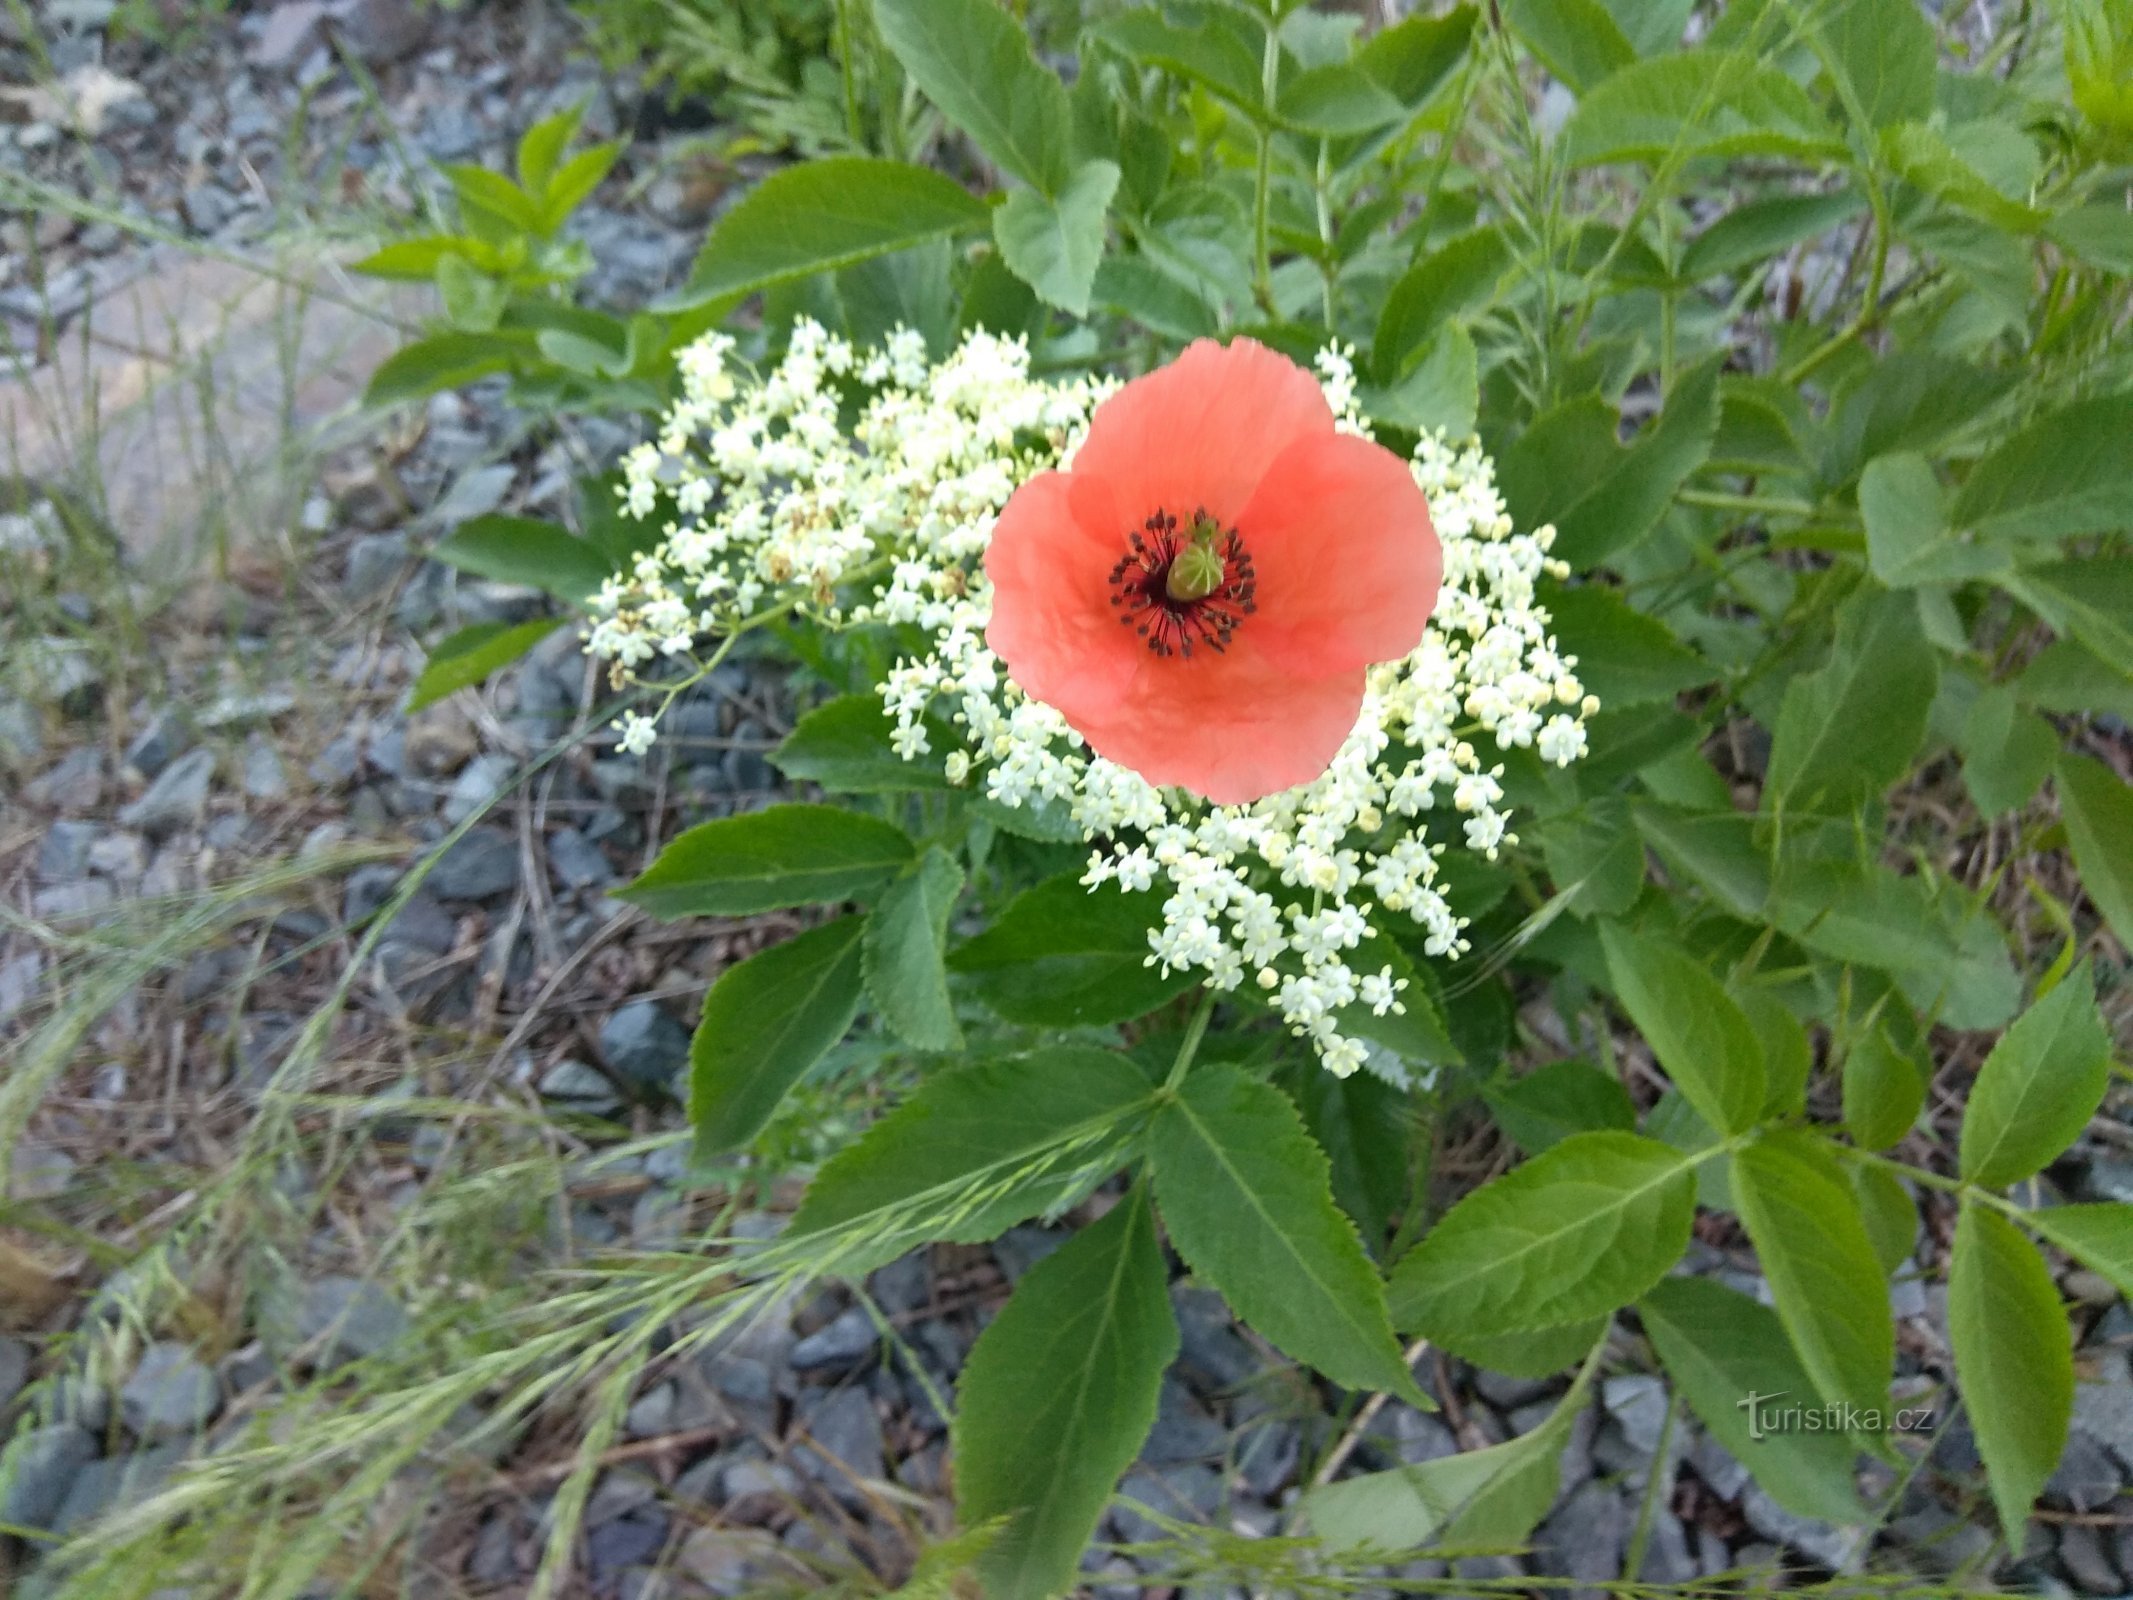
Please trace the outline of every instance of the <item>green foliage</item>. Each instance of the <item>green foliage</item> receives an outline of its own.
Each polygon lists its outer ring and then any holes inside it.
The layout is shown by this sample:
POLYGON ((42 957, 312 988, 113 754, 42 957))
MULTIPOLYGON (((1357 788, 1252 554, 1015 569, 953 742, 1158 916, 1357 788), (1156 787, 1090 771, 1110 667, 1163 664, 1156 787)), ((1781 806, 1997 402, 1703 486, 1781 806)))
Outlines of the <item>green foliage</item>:
POLYGON ((1978 1443, 2005 1529, 2018 1533, 2065 1447, 2073 1405, 2074 1375, 2069 1329, 2049 1269, 2012 1224, 1974 1200, 1964 1205, 1958 1222, 1949 1281, 1949 1323, 1958 1379, 1969 1405, 1978 1443))
POLYGON ((1082 1026, 1123 1021, 1142 1016, 1192 985, 1188 974, 1167 973, 1147 962, 1148 934, 1161 910, 1155 895, 1089 895, 1077 872, 1046 879, 1018 897, 983 931, 953 949, 949 967, 970 979, 973 993, 1006 1021, 1038 1026, 1082 1026))
POLYGON ((915 858, 914 845, 900 829, 876 818, 832 806, 787 804, 699 825, 676 837, 645 872, 618 893, 658 917, 736 916, 785 907, 834 903, 878 888, 915 858))
POLYGON ((2083 963, 2023 1014, 1995 1045, 1973 1087, 1962 1128, 1961 1169, 1966 1180, 1989 1188, 2005 1187, 2033 1175, 2072 1143, 2099 1106, 2109 1077, 2111 1045, 2096 1006, 2089 968, 2083 963))

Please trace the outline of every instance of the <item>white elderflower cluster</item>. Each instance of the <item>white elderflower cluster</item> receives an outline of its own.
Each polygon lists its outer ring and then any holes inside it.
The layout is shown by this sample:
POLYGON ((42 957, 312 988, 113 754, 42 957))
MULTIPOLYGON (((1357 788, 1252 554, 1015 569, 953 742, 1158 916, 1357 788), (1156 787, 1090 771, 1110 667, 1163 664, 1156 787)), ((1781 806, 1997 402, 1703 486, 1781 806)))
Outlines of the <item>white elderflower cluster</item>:
MULTIPOLYGON (((1364 954, 1378 941, 1371 919, 1407 918, 1432 956, 1465 952, 1465 922, 1438 889, 1439 861, 1449 847, 1495 856, 1516 839, 1503 806, 1501 751, 1526 747, 1559 766, 1585 752, 1585 721, 1596 710, 1536 601, 1536 581, 1567 570, 1547 555, 1554 530, 1515 533, 1480 447, 1424 438, 1412 462, 1443 547, 1443 589, 1421 645, 1406 659, 1372 668, 1357 724, 1326 772, 1310 784, 1243 806, 1214 806, 1094 755, 1054 709, 1022 696, 984 641, 992 599, 981 561, 998 513, 1019 482, 1070 458, 1108 381, 1033 379, 1023 343, 973 332, 946 361, 929 366, 916 336, 895 334, 881 351, 862 351, 802 321, 785 360, 765 378, 736 380, 723 335, 704 340, 684 360, 685 395, 658 441, 630 459, 624 495, 642 516, 669 490, 681 513, 632 575, 600 595, 588 649, 623 668, 676 652, 782 597, 828 624, 878 622, 921 628, 931 647, 898 661, 881 687, 898 753, 1004 805, 1066 818, 1093 847, 1083 881, 1094 891, 1162 895, 1148 961, 1227 990, 1251 981, 1336 1074, 1387 1063, 1351 1030, 1357 1014, 1401 1012, 1406 978, 1364 954), (859 420, 847 435, 836 421, 856 388, 859 420)), ((1349 353, 1333 348, 1316 365, 1342 427, 1363 433, 1349 353)), ((651 730, 633 721, 624 736, 641 749, 651 730)))

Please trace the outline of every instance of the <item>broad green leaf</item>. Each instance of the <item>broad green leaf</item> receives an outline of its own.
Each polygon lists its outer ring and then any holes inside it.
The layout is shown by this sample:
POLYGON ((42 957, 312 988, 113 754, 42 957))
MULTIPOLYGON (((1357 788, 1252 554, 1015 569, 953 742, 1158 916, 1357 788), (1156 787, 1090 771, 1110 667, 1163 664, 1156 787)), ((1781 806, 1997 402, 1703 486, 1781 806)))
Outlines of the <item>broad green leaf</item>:
POLYGON ((1401 1009, 1380 1015, 1358 999, 1338 1009, 1334 1020, 1341 1032, 1384 1047, 1412 1066, 1454 1065, 1463 1060, 1449 1033, 1434 984, 1396 940, 1379 928, 1370 927, 1346 957, 1355 972, 1387 975, 1396 987, 1401 1009))
POLYGON ((1101 259, 1090 289, 1092 305, 1132 321, 1153 332, 1181 343, 1220 332, 1217 312, 1203 297, 1145 255, 1112 253, 1101 259))
POLYGON ((1544 588, 1542 600, 1563 653, 1575 658, 1577 678, 1610 709, 1673 701, 1681 692, 1710 683, 1720 670, 1683 644, 1664 623, 1631 607, 1618 590, 1589 582, 1573 587, 1544 588))
POLYGON ((517 624, 494 622, 471 624, 442 639, 432 650, 411 692, 406 709, 412 714, 459 690, 479 683, 498 670, 518 660, 565 621, 560 617, 544 617, 517 624))
POLYGON ((948 991, 943 949, 949 916, 965 881, 962 867, 939 846, 932 846, 884 891, 868 919, 862 946, 867 990, 882 1017, 899 1036, 916 1048, 939 1051, 961 1049, 963 1038, 948 991))
POLYGON ((1144 1015, 1193 985, 1190 973, 1146 965, 1151 931, 1160 918, 1161 897, 1148 892, 1129 893, 1109 885, 1089 888, 1071 871, 1042 882, 1016 899, 990 926, 951 952, 948 965, 971 979, 973 992, 992 1010, 1010 1021, 1049 1028, 1120 1023, 1144 1015))
POLYGON ((1856 103, 1870 131, 1932 114, 1939 46, 1920 8, 1908 0, 1846 0, 1822 25, 1823 38, 1849 93, 1839 98, 1848 108, 1856 103))
POLYGON ((1223 1064, 1201 1064, 1163 1104, 1150 1129, 1149 1148, 1158 1201, 1171 1240, 1194 1273, 1219 1290, 1240 1317, 1282 1351, 1348 1387, 1393 1390, 1413 1400, 1418 1393, 1393 1336, 1381 1281, 1358 1240, 1354 1225, 1333 1203, 1327 1159, 1310 1138, 1293 1104, 1274 1087, 1223 1064))
MULTIPOLYGON (((2008 233, 2034 233, 2046 219, 2045 212, 2007 194, 1967 158, 1971 151, 1951 142, 1950 134, 1962 130, 1946 130, 1924 122, 1910 122, 1883 129, 1879 141, 1882 157, 1899 176, 1921 190, 2008 233)), ((2017 129, 2005 129, 2006 137, 2016 140, 2023 138, 2017 129)))
POLYGON ((921 91, 998 166, 1047 196, 1058 196, 1068 183, 1071 113, 1067 92, 1057 76, 1036 62, 1023 23, 992 0, 875 0, 874 19, 882 39, 921 91))
POLYGON ((2044 541, 2133 527, 2133 454, 2125 443, 2133 434, 2133 394, 2119 394, 2075 402, 2037 420, 1976 465, 1952 508, 1956 525, 1995 540, 2044 541))
POLYGON ((1598 1131, 1634 1131, 1636 1110, 1618 1079, 1586 1062, 1566 1059, 1543 1066, 1531 1073, 1485 1090, 1483 1095, 1500 1128, 1529 1156, 1537 1156, 1576 1133, 1598 1131))
POLYGON ((534 338, 520 331, 501 330, 492 332, 446 332, 419 339, 399 349, 376 368, 365 391, 365 405, 373 407, 390 406, 468 384, 510 369, 534 353, 534 338))
POLYGON ((1441 431, 1453 441, 1472 435, 1479 410, 1478 353, 1472 336, 1463 325, 1448 322, 1413 352, 1404 374, 1388 386, 1361 386, 1357 400, 1367 415, 1374 419, 1423 434, 1441 431))
POLYGON ((861 952, 862 918, 844 917, 793 937, 727 969, 709 990, 691 1046, 689 1109, 699 1160, 745 1145, 767 1124, 784 1096, 843 1036, 856 1017, 863 991, 861 952))
POLYGON ((1059 1250, 1032 1267, 974 1346, 961 1375, 952 1442, 957 1510, 966 1524, 1007 1517, 1007 1527, 976 1564, 992 1600, 1039 1600, 1072 1587, 1079 1563, 1120 1475, 1135 1458, 1154 1423, 1162 1375, 1180 1346, 1167 1289, 1167 1275, 1145 1194, 1137 1189, 1059 1250))
POLYGON ((1762 1050, 1765 1081, 1762 1120, 1800 1116, 1804 1111, 1806 1090, 1813 1063, 1813 1050, 1801 1023, 1771 989, 1750 982, 1738 981, 1727 990, 1749 1021, 1762 1050))
POLYGON ((1548 70, 1574 92, 1582 95, 1637 58, 1637 52, 1608 9, 1597 0, 1511 0, 1504 10, 1507 22, 1548 70))
POLYGON ((682 309, 738 297, 919 244, 927 240, 984 226, 990 217, 986 205, 950 179, 926 168, 869 157, 819 158, 784 167, 754 187, 713 225, 684 288, 663 304, 665 309, 682 309))
POLYGON ((1406 107, 1419 108, 1440 88, 1464 58, 1473 35, 1478 12, 1472 4, 1463 4, 1440 16, 1414 15, 1374 33, 1357 51, 1353 61, 1406 107))
POLYGON ((1716 978, 1679 946, 1611 923, 1601 926, 1601 940, 1617 998, 1650 1047, 1659 1064, 1707 1123, 1722 1133, 1740 1133, 1756 1124, 1766 1094, 1761 1046, 1746 1016, 1716 978))
POLYGON ((1854 1141, 1862 1150, 1877 1151, 1894 1145, 1911 1130, 1924 1103, 1926 1083, 1916 1062, 1890 1042, 1882 1028, 1874 1027, 1855 1042, 1844 1060, 1842 1090, 1844 1121, 1854 1141))
POLYGON ((1759 1396, 1770 1406, 1807 1403, 1813 1387, 1775 1312, 1749 1297, 1708 1278, 1670 1277, 1657 1284, 1637 1305, 1638 1314, 1666 1370, 1699 1421, 1780 1505, 1800 1516, 1841 1524, 1867 1520, 1852 1481, 1853 1448, 1843 1434, 1764 1427, 1760 1417, 1751 1421, 1748 1397, 1759 1396))
POLYGON ((1061 1044, 1018 1057, 938 1073, 925 1080, 914 1094, 821 1166, 790 1226, 795 1237, 838 1229, 871 1218, 856 1256, 838 1254, 838 1271, 858 1276, 930 1239, 982 1243, 1018 1222, 1057 1210, 1118 1168, 1129 1153, 1129 1140, 1153 1106, 1148 1077, 1132 1060, 1113 1051, 1061 1044))
POLYGON ((2016 1540, 2067 1444, 2074 1394, 2074 1375, 2069 1328, 2060 1298, 2041 1256, 2010 1222, 1977 1201, 1965 1201, 1958 1219, 1948 1286, 1948 1320, 1958 1383, 2004 1530, 2016 1540))
POLYGON ((1773 733, 1763 801, 1766 813, 1840 812, 1875 796, 1906 774, 1925 734, 1927 714, 1938 683, 1938 661, 1920 626, 1916 605, 1908 595, 1861 591, 1839 609, 1834 647, 1824 667, 1797 678, 1787 687, 1773 733))
POLYGON ((1052 199, 1034 190, 1014 190, 993 215, 994 235, 1005 264, 1046 302, 1079 317, 1086 313, 1097 268, 1103 252, 1106 212, 1119 179, 1119 167, 1109 160, 1095 159, 1078 166, 1052 199))
POLYGON ((1372 363, 1379 382, 1390 385, 1402 376, 1445 324, 1466 318, 1487 306, 1514 260, 1501 228, 1488 226, 1465 233, 1428 252, 1396 281, 1384 299, 1373 340, 1372 363))
POLYGON ((1894 1347, 1893 1323, 1886 1284, 1854 1194, 1820 1136, 1790 1128, 1768 1133, 1733 1156, 1732 1185, 1737 1210, 1757 1251, 1780 1317, 1816 1391, 1826 1400, 1886 1415, 1894 1347))
POLYGON ((899 326, 920 334, 933 354, 942 354, 953 345, 955 320, 953 269, 954 253, 948 240, 941 238, 842 268, 835 276, 837 300, 844 310, 846 331, 855 344, 883 344, 899 326))
POLYGON ((586 148, 565 162, 554 174, 541 202, 540 234, 551 238, 607 175, 623 152, 624 146, 617 141, 586 148))
POLYGON ((2133 949, 2133 791, 2100 761, 2069 752, 2061 756, 2056 769, 2056 789, 2084 891, 2121 942, 2133 949))
POLYGON ((2076 640, 2060 639, 2047 646, 2028 662, 2013 685, 2022 703, 2047 712, 2109 713, 2133 722, 2133 674, 2108 662, 2076 640))
POLYGON ((574 605, 582 605, 614 573, 611 563, 599 548, 553 523, 517 516, 487 515, 462 523, 432 551, 435 558, 482 577, 536 588, 574 605))
POLYGON ((1980 692, 1966 717, 1958 742, 1963 758, 1963 781, 1982 815, 1993 818, 2026 806, 2048 776, 2061 744, 2057 730, 2043 718, 2023 708, 2014 687, 1993 684, 1980 692))
POLYGON ((2119 276, 2133 276, 2133 214, 2120 205, 2103 202, 2080 206, 2052 217, 2045 225, 2045 234, 2082 262, 2119 276))
POLYGON ((1640 56, 1652 56, 1670 52, 1680 46, 1695 0, 1603 0, 1611 15, 1640 56))
POLYGON ((1279 85, 1274 113, 1282 125, 1296 131, 1332 139, 1374 132, 1406 117, 1410 109, 1357 64, 1344 62, 1320 65, 1290 76, 1279 85))
POLYGON ((1639 61, 1611 75, 1580 103, 1561 135, 1566 157, 1574 167, 1633 160, 1657 164, 1673 158, 1776 156, 1810 161, 1843 159, 1846 147, 1807 94, 1776 68, 1742 52, 1700 49, 1639 61))
POLYGON ((1824 482, 1833 488, 1851 480, 1873 457, 1905 451, 1937 453, 1986 415, 2008 386, 2008 376, 1927 351, 1899 351, 1870 365, 1858 381, 1840 389, 1832 404, 1829 421, 1829 446, 1823 468, 1824 482))
POLYGON ((982 328, 1005 337, 1035 337, 1044 325, 1046 313, 1029 288, 1008 269, 997 250, 983 251, 970 269, 958 311, 955 332, 956 343, 974 329, 982 328))
POLYGON ((1283 1079, 1283 1086, 1296 1102, 1312 1138, 1329 1159, 1331 1188, 1337 1203, 1354 1220, 1373 1256, 1383 1248, 1393 1217, 1409 1196, 1410 1144, 1416 1119, 1407 1094, 1373 1073, 1364 1070, 1341 1077, 1324 1070, 1313 1060, 1302 1063, 1283 1079))
POLYGON ((1869 568, 1883 584, 1895 589, 1923 584, 1960 582, 2004 569, 2012 564, 2012 556, 2002 547, 1976 543, 1955 532, 1950 523, 1948 497, 1929 463, 1921 454, 1905 453, 1878 457, 1867 465, 1858 488, 1859 507, 1866 527, 1869 568))
POLYGON ((1989 1054, 1972 1087, 1960 1136, 1960 1171, 1966 1180, 1987 1188, 2003 1188, 2034 1175, 2071 1146, 2097 1110, 2109 1081, 2112 1053, 2111 1040, 2097 1006, 2093 978, 2085 961, 2024 1013, 2005 1032, 1989 1054))
POLYGON ((1682 375, 1658 417, 1626 449, 1615 445, 1617 418, 1614 408, 1592 395, 1544 413, 1502 458, 1499 476, 1504 495, 1522 526, 1552 522, 1558 531, 1552 553, 1578 568, 1601 565, 1640 542, 1657 524, 1679 488, 1708 458, 1718 421, 1716 362, 1704 361, 1682 375))
POLYGON ((1627 803, 1619 794, 1603 794, 1577 809, 1548 818, 1538 830, 1544 859, 1557 891, 1568 895, 1567 908, 1578 917, 1623 915, 1635 901, 1644 884, 1646 864, 1643 841, 1630 822, 1627 803))
POLYGON ((829 805, 780 804, 755 812, 701 824, 678 835, 644 873, 617 894, 657 917, 740 916, 783 907, 841 902, 876 889, 913 859, 916 850, 903 831, 879 819, 829 805))
POLYGON ((545 192, 566 148, 577 131, 585 108, 583 102, 540 120, 529 127, 521 137, 516 150, 515 162, 519 184, 528 194, 538 196, 545 192))
POLYGON ((1265 121, 1259 52, 1247 40, 1242 22, 1219 11, 1201 13, 1195 27, 1171 23, 1156 5, 1126 10, 1105 20, 1094 30, 1095 36, 1134 60, 1163 69, 1208 88, 1254 119, 1265 121))
POLYGON ((430 235, 398 240, 351 264, 349 270, 371 277, 426 283, 433 282, 440 263, 446 256, 463 256, 485 270, 500 270, 502 263, 494 249, 481 241, 457 235, 430 235))
POLYGON ((2123 667, 2133 661, 2133 559, 2116 555, 2086 557, 2024 569, 1999 578, 2000 584, 2032 607, 2061 634, 2070 633, 2100 658, 2123 667))
MULTIPOLYGON (((1390 1555, 1431 1545, 1514 1546, 1523 1543, 1550 1509, 1559 1493, 1561 1460, 1577 1416, 1589 1404, 1590 1360, 1548 1418, 1538 1427, 1503 1444, 1466 1451, 1421 1464, 1348 1478, 1308 1490, 1303 1509, 1310 1529, 1325 1550, 1348 1561, 1373 1553, 1390 1555)), ((1593 1330, 1587 1348, 1597 1343, 1601 1330, 1593 1330)))
POLYGON ((862 691, 833 699, 801 716, 790 735, 770 754, 771 763, 789 778, 841 793, 881 793, 949 788, 938 757, 923 755, 907 761, 897 754, 890 740, 895 726, 878 694, 862 691))
POLYGON ((2128 1299, 2133 1299, 2133 1206, 2107 1202, 2053 1206, 2024 1214, 2023 1221, 2033 1231, 2107 1279, 2128 1299))
POLYGON ((1917 1239, 1919 1223, 1916 1200, 1890 1168, 1857 1161, 1851 1163, 1848 1175, 1872 1248, 1885 1276, 1893 1273, 1911 1257, 1917 1239))
POLYGON ((1678 276, 1685 282, 1696 283, 1771 261, 1793 245, 1831 230, 1865 208, 1865 199, 1856 189, 1846 188, 1825 194, 1776 196, 1747 202, 1719 218, 1687 245, 1682 254, 1678 276))
POLYGON ((450 182, 469 227, 478 227, 483 220, 490 220, 512 230, 533 233, 541 231, 541 210, 524 191, 502 174, 471 164, 445 163, 437 168, 450 182))
POLYGON ((1695 1206, 1694 1158, 1651 1139, 1616 1131, 1577 1133, 1462 1199, 1394 1269, 1390 1291, 1396 1326, 1424 1335, 1473 1361, 1487 1363, 1490 1341, 1498 1336, 1590 1321, 1638 1298, 1674 1265, 1687 1247, 1695 1206))
POLYGON ((1760 920, 1773 886, 1768 861, 1754 840, 1754 818, 1730 811, 1695 813, 1639 799, 1632 803, 1632 817, 1641 833, 1673 875, 1697 886, 1730 915, 1749 921, 1760 920))

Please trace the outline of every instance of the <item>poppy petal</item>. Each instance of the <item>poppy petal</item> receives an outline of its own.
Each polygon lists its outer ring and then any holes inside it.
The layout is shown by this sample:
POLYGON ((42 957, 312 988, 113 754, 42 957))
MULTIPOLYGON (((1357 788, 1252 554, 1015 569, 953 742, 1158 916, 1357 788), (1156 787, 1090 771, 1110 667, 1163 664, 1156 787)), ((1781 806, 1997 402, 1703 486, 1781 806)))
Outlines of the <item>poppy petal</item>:
POLYGON ((1107 706, 1128 688, 1146 650, 1110 604, 1109 573, 1126 548, 1123 518, 1112 486, 1098 476, 1051 471, 1037 474, 1019 486, 999 515, 985 555, 985 571, 995 590, 986 640, 1022 690, 1075 720, 1078 708, 1107 706))

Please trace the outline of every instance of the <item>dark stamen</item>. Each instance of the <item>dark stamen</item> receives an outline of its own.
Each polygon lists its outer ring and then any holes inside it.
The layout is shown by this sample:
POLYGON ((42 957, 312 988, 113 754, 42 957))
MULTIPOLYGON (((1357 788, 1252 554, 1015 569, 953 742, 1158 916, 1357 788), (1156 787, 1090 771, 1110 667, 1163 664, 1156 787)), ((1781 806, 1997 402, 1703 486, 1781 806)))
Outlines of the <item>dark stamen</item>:
POLYGON ((1221 654, 1245 616, 1255 613, 1255 570, 1238 533, 1233 529, 1215 532, 1209 546, 1222 558, 1224 581, 1203 597, 1180 599, 1170 592, 1171 567, 1202 525, 1212 522, 1203 509, 1197 510, 1181 536, 1179 518, 1157 509, 1128 539, 1128 550, 1109 573, 1112 606, 1121 610, 1121 624, 1134 629, 1156 656, 1192 658, 1196 644, 1221 654))

